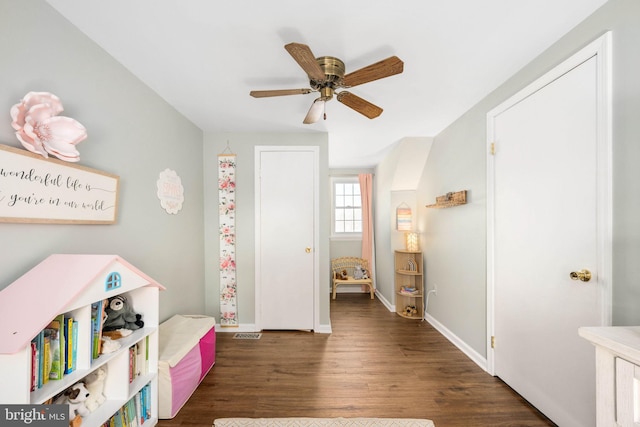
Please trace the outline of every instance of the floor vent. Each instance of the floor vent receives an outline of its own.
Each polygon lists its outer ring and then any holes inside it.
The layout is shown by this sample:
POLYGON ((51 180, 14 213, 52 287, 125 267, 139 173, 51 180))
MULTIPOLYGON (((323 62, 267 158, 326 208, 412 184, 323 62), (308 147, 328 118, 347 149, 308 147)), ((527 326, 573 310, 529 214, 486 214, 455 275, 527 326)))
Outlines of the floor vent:
POLYGON ((257 340, 261 338, 262 334, 260 333, 235 333, 233 337, 235 339, 236 339, 257 340))

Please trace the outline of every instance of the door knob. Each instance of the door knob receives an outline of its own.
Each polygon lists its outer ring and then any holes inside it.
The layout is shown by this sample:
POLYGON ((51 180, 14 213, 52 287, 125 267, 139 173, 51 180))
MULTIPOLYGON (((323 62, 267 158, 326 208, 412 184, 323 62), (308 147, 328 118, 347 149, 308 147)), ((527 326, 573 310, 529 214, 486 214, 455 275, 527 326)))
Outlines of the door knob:
POLYGON ((305 250, 306 253, 311 253, 311 247, 306 247, 305 250))
POLYGON ((571 272, 569 277, 573 280, 579 280, 583 282, 589 282, 591 278, 591 274, 589 270, 584 269, 578 272, 571 272))

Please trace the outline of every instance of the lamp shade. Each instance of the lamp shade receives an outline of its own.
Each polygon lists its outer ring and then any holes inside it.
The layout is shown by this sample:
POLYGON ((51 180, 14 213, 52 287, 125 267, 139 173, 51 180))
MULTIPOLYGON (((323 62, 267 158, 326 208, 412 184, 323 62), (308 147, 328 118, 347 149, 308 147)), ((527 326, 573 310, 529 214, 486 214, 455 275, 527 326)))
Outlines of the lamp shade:
POLYGON ((419 250, 419 234, 415 232, 406 232, 405 234, 405 238, 406 250, 412 252, 418 252, 419 250))

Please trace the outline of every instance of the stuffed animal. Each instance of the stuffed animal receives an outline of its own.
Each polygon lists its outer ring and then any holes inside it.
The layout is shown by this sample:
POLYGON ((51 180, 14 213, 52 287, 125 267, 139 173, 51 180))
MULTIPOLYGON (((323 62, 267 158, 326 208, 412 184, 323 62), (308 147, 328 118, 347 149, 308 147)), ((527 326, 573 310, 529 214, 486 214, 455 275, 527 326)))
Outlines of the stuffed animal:
POLYGON ((363 279, 364 279, 365 269, 360 265, 356 265, 354 268, 354 279, 358 280, 363 279))
POLYGON ((107 375, 106 367, 101 367, 88 374, 84 379, 86 388, 89 392, 89 395, 85 403, 87 409, 92 412, 96 410, 99 406, 103 404, 106 399, 105 395, 103 394, 105 382, 107 375))
POLYGON ((86 408, 85 402, 88 398, 90 394, 83 382, 78 382, 70 387, 59 397, 52 403, 57 404, 69 404, 69 421, 73 420, 77 416, 83 417, 90 414, 90 411, 86 408))
POLYGON ((118 329, 110 331, 103 331, 102 334, 103 337, 107 337, 111 339, 111 340, 115 340, 128 336, 132 334, 132 330, 128 329, 120 328, 122 329, 118 329))
POLYGON ((416 306, 408 305, 405 308, 405 315, 410 316, 417 314, 417 310, 416 306))
POLYGON ((342 271, 334 273, 334 278, 337 279, 346 280, 348 277, 348 271, 343 269, 342 271))
POLYGON ((142 315, 134 312, 131 306, 124 295, 119 295, 109 299, 108 304, 105 311, 107 316, 103 327, 103 331, 111 331, 124 328, 127 329, 135 330, 143 327, 142 315))
POLYGON ((116 340, 114 340, 107 336, 103 336, 101 339, 100 354, 107 354, 112 353, 116 351, 121 348, 121 344, 116 340))
POLYGON ((362 279, 368 279, 370 278, 370 274, 368 270, 367 269, 363 269, 363 274, 362 279))

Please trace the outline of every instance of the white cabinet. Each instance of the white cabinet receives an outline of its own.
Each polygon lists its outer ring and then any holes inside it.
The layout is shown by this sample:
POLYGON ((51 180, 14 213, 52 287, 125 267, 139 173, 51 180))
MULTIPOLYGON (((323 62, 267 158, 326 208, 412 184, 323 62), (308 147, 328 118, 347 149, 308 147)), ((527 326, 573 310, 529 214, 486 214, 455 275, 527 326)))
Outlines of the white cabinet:
POLYGON ((579 329, 579 335, 594 344, 596 348, 596 379, 597 427, 640 427, 640 327, 584 327, 579 329))
POLYGON ((99 427, 143 389, 150 399, 149 415, 143 427, 154 426, 157 422, 158 323, 159 290, 165 289, 160 284, 121 258, 115 255, 88 255, 56 254, 50 256, 0 292, 0 376, 3 380, 3 385, 0 389, 0 404, 42 404, 100 367, 107 367, 104 391, 107 400, 92 413, 83 418, 81 427, 99 427), (54 318, 62 313, 77 321, 77 334, 76 369, 58 380, 51 380, 32 391, 32 351, 31 342, 54 318), (92 337, 91 304, 121 294, 125 295, 136 313, 141 313, 144 327, 119 340, 120 346, 116 351, 93 358, 92 353, 92 337), (144 343, 146 368, 136 378, 130 379, 130 347, 144 343))

